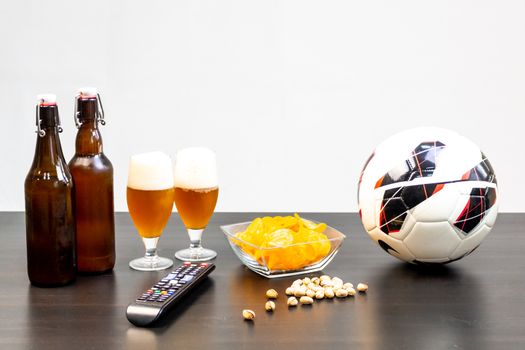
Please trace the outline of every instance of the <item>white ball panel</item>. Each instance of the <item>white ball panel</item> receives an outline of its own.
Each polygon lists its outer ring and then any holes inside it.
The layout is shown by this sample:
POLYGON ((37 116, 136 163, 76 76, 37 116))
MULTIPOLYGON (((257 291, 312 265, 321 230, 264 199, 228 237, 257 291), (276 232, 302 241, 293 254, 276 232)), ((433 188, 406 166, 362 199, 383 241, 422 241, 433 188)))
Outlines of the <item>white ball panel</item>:
POLYGON ((391 255, 401 260, 405 261, 410 262, 415 259, 414 255, 409 251, 404 243, 385 234, 377 228, 373 230, 368 232, 371 237, 375 242, 379 244, 378 242, 380 239, 397 251, 390 251, 391 255))
POLYGON ((451 255, 449 256, 451 260, 456 259, 464 255, 472 250, 478 246, 488 234, 491 230, 491 228, 483 224, 478 230, 467 237, 467 238, 463 239, 459 245, 451 255))
POLYGON ((374 212, 375 220, 376 227, 380 227, 380 217, 382 213, 381 209, 382 203, 382 199, 380 199, 375 201, 375 208, 374 212))
POLYGON ((371 194, 365 195, 360 195, 359 209, 361 212, 361 218, 363 225, 368 232, 377 226, 376 222, 376 203, 373 191, 371 194))
POLYGON ((456 206, 458 195, 457 189, 453 185, 455 184, 445 184, 443 189, 418 205, 413 209, 412 213, 418 222, 427 222, 448 221, 456 206))
POLYGON ((425 259, 435 259, 447 257, 455 250, 461 241, 448 222, 428 223, 422 223, 418 222, 409 234, 404 240, 404 242, 409 250, 415 255, 418 260, 425 259))
POLYGON ((487 211, 485 219, 485 223, 487 226, 492 228, 494 226, 498 214, 499 202, 500 201, 496 200, 496 203, 487 211))

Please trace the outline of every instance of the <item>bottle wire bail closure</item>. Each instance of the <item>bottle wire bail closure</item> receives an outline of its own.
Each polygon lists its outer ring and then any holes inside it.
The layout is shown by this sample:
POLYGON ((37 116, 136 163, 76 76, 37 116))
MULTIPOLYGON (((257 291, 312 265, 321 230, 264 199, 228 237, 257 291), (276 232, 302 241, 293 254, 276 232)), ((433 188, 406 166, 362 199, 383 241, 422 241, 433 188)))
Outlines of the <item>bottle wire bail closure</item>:
POLYGON ((58 107, 57 110, 57 128, 59 133, 62 133, 63 132, 63 128, 61 126, 60 117, 58 107))
POLYGON ((78 100, 80 96, 80 94, 79 93, 76 97, 75 95, 74 108, 74 118, 75 124, 77 129, 79 129, 81 125, 79 117, 78 104, 78 100))
POLYGON ((101 100, 100 94, 97 91, 97 102, 100 108, 97 108, 97 121, 100 122, 101 125, 106 125, 105 116, 103 106, 101 100))
POLYGON ((40 137, 44 137, 46 134, 45 130, 41 129, 41 124, 40 113, 40 107, 38 103, 36 106, 36 122, 37 130, 35 131, 38 135, 40 137))

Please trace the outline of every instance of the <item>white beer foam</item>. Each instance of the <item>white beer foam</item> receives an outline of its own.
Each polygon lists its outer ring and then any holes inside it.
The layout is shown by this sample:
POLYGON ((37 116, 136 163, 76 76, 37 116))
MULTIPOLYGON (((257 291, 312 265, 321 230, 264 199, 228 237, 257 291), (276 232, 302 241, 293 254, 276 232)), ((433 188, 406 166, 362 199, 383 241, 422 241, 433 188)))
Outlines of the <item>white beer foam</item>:
POLYGON ((130 161, 128 175, 128 182, 127 186, 134 189, 145 190, 162 190, 172 188, 174 184, 173 179, 173 171, 171 159, 168 155, 162 152, 149 152, 131 156, 130 161))
POLYGON ((175 186, 176 187, 187 189, 205 189, 218 187, 218 181, 216 161, 216 156, 214 152, 207 148, 201 147, 193 147, 184 149, 178 151, 174 168, 175 186))

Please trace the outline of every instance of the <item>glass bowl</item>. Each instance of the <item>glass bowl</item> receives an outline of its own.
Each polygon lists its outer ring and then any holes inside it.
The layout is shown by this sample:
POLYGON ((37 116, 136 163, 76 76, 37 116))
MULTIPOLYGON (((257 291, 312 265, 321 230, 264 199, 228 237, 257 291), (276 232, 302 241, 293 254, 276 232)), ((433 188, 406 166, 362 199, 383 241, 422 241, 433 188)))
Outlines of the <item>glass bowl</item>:
POLYGON ((336 255, 343 241, 346 236, 335 228, 327 226, 324 232, 330 243, 330 249, 326 256, 299 269, 282 269, 278 270, 269 268, 265 257, 274 253, 278 254, 284 252, 288 252, 299 249, 308 249, 319 242, 311 242, 297 243, 285 246, 275 247, 260 247, 245 241, 235 236, 239 232, 245 231, 248 226, 251 222, 244 222, 228 225, 220 226, 234 252, 245 266, 251 270, 267 278, 285 277, 315 272, 324 269, 336 255), (258 252, 261 257, 258 261, 251 255, 244 251, 241 245, 245 246, 255 252, 258 252))

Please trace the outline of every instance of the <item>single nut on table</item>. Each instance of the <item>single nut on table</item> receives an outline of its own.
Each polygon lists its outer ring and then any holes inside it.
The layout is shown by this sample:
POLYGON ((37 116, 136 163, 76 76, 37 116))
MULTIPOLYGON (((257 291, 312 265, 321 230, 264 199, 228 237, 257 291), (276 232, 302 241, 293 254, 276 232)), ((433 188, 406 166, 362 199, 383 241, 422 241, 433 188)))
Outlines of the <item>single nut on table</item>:
POLYGON ((333 286, 337 288, 341 288, 343 285, 343 280, 337 277, 333 277, 331 281, 333 286))
POLYGON ((316 292, 314 290, 310 289, 309 288, 306 292, 306 296, 312 298, 315 296, 316 292))
POLYGON ((308 305, 313 304, 313 299, 310 297, 306 296, 302 296, 299 301, 300 301, 300 303, 304 305, 308 305))
POLYGON ((325 288, 324 293, 324 295, 325 297, 330 299, 334 297, 335 296, 334 292, 332 288, 325 288))
POLYGON ((312 282, 311 282, 307 284, 307 288, 310 289, 315 290, 316 287, 317 289, 317 285, 312 282))
POLYGON ((320 281, 327 280, 331 280, 331 277, 327 275, 323 275, 319 277, 320 281))
POLYGON ((276 307, 276 306, 275 302, 271 301, 267 301, 265 305, 265 310, 268 311, 274 311, 276 307))
POLYGON ((342 287, 343 288, 347 290, 352 289, 354 288, 352 287, 354 287, 352 283, 346 282, 348 283, 344 283, 342 287))
POLYGON ((337 291, 335 293, 336 297, 340 298, 344 298, 348 296, 348 291, 346 289, 340 288, 341 289, 337 289, 337 291))
POLYGON ((300 287, 296 289, 295 288, 294 295, 296 297, 301 297, 306 295, 306 287, 302 286, 300 287))
POLYGON ((322 291, 317 291, 315 295, 315 298, 318 299, 323 299, 325 297, 325 293, 324 290, 320 290, 322 291))
POLYGON ((252 310, 246 309, 242 311, 242 315, 245 320, 253 320, 255 317, 255 312, 252 310))
POLYGON ((317 285, 320 283, 320 279, 317 277, 315 277, 311 279, 311 282, 317 285))
POLYGON ((320 286, 316 286, 313 290, 316 292, 322 291, 324 294, 324 288, 320 286))
POLYGON ((354 296, 356 294, 356 290, 353 288, 348 288, 350 289, 346 289, 348 293, 348 296, 354 296))
POLYGON ((270 289, 266 291, 266 296, 269 298, 274 299, 278 297, 278 292, 274 289, 270 289))
POLYGON ((297 301, 296 297, 291 296, 293 297, 289 297, 287 301, 287 305, 290 307, 291 306, 297 306, 298 304, 298 299, 297 301))
POLYGON ((363 283, 359 283, 357 286, 357 291, 362 292, 366 292, 368 289, 368 285, 363 283))
POLYGON ((325 280, 321 280, 320 285, 324 287, 332 287, 333 285, 332 281, 327 279, 323 279, 325 280))
POLYGON ((303 280, 302 279, 298 279, 296 280, 292 283, 292 287, 298 287, 302 285, 303 284, 303 280))
POLYGON ((289 296, 294 294, 295 290, 293 287, 289 287, 285 290, 285 294, 289 296))

